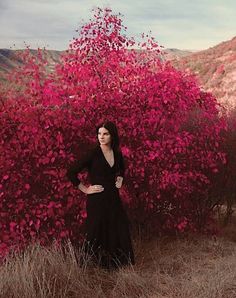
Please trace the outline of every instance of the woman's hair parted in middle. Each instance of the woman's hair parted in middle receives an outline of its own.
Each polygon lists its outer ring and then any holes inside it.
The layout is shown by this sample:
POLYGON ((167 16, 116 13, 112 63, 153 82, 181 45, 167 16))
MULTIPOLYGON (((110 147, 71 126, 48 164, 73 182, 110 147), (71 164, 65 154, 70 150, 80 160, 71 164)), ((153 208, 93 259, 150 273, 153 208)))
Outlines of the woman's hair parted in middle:
POLYGON ((117 152, 119 149, 119 138, 118 131, 116 126, 113 122, 109 121, 102 123, 96 127, 96 133, 98 136, 99 128, 103 127, 108 130, 111 136, 111 145, 112 149, 116 150, 117 152))

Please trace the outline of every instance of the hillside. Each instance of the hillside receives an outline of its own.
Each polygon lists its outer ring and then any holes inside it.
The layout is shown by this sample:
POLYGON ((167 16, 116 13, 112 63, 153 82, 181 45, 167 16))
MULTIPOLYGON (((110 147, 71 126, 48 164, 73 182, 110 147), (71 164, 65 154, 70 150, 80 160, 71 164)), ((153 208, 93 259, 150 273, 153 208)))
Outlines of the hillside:
POLYGON ((189 70, 197 75, 204 90, 212 92, 216 97, 220 103, 224 104, 227 108, 231 108, 236 106, 236 36, 232 40, 226 41, 219 44, 206 50, 200 51, 178 59, 171 59, 175 66, 181 69, 189 70))
MULTIPOLYGON (((22 60, 19 58, 19 54, 21 54, 23 50, 0 49, 0 79, 4 77, 10 70, 17 66, 22 64, 22 60)), ((190 54, 192 53, 189 51, 183 51, 176 49, 165 49, 165 55, 166 59, 174 59, 179 57, 183 57, 190 54)), ((62 56, 63 51, 47 50, 46 52, 48 56, 49 65, 52 69, 54 65, 59 62, 60 58, 61 54, 62 56)), ((30 50, 33 55, 36 55, 37 50, 31 49, 33 50, 30 50)))
MULTIPOLYGON (((22 52, 23 50, 0 49, 0 79, 4 79, 5 75, 12 69, 15 67, 22 65, 23 62, 19 56, 22 52)), ((49 51, 46 51, 48 56, 49 66, 51 68, 53 68, 55 64, 59 62, 60 57, 63 52, 64 51, 47 50, 49 51)), ((33 55, 36 55, 37 51, 38 50, 31 49, 33 50, 30 50, 33 55)))
POLYGON ((173 48, 170 48, 162 50, 165 52, 165 56, 167 60, 171 60, 175 59, 178 60, 182 58, 192 54, 193 52, 194 51, 185 50, 181 50, 173 48))
MULTIPOLYGON (((236 107, 236 36, 232 40, 226 41, 208 49, 196 52, 186 51, 175 49, 164 49, 166 59, 171 61, 175 67, 189 71, 190 71, 196 74, 203 89, 211 92, 215 95, 218 101, 229 108, 236 107)), ((0 49, 0 80, 4 78, 5 74, 11 69, 22 63, 17 54, 23 51, 19 50, 0 49)), ((49 62, 49 67, 53 69, 54 65, 59 62, 62 51, 57 51, 47 50, 49 62)), ((31 50, 32 54, 36 54, 36 50, 31 50)))

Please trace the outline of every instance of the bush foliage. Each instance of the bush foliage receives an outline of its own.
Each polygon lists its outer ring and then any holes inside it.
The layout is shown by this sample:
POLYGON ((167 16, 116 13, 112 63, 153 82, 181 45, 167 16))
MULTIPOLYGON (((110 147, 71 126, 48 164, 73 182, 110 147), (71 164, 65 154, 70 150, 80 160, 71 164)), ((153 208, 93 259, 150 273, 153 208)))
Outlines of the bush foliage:
POLYGON ((24 53, 24 66, 15 70, 10 76, 8 87, 1 90, 0 121, 0 213, 1 240, 0 249, 3 256, 10 246, 20 247, 38 239, 43 245, 54 239, 59 242, 68 237, 74 241, 79 241, 85 217, 85 197, 80 191, 74 188, 65 176, 66 169, 73 160, 80 157, 90 144, 96 141, 95 126, 102 121, 109 120, 116 122, 121 137, 121 147, 126 163, 126 174, 121 194, 126 203, 133 222, 144 226, 148 225, 156 232, 195 230, 208 224, 214 202, 207 199, 207 194, 219 169, 227 161, 224 152, 220 146, 223 133, 226 129, 224 117, 219 114, 219 106, 215 98, 209 93, 203 92, 193 76, 177 70, 162 58, 160 48, 152 36, 142 34, 141 42, 128 37, 120 15, 115 15, 110 9, 96 9, 93 18, 80 28, 78 35, 72 42, 53 72, 48 71, 46 53, 39 49, 37 59, 26 49, 24 53))

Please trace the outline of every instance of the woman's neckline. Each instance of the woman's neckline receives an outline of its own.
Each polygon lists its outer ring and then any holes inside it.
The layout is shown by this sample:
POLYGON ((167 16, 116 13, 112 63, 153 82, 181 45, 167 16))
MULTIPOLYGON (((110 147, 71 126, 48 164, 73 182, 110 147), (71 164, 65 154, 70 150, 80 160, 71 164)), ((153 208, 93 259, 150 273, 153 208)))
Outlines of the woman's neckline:
POLYGON ((112 168, 113 168, 115 164, 115 156, 114 151, 112 148, 111 151, 113 151, 114 160, 114 164, 111 166, 107 160, 102 149, 100 145, 99 146, 100 150, 105 160, 111 169, 112 168))

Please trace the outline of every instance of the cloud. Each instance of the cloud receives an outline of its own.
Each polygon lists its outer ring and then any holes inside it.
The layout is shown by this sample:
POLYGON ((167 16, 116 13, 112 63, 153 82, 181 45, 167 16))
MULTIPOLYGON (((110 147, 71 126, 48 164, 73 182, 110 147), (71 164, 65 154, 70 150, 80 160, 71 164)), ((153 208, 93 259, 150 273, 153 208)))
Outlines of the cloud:
POLYGON ((224 40, 231 39, 235 34, 236 23, 234 15, 236 4, 232 1, 222 3, 222 1, 205 1, 201 0, 197 1, 178 1, 178 4, 174 1, 169 0, 164 2, 154 1, 148 1, 149 5, 145 6, 145 2, 139 3, 136 10, 130 11, 128 19, 131 26, 131 31, 136 34, 139 32, 146 32, 150 29, 159 42, 166 47, 173 47, 185 49, 203 49, 214 45, 224 40))
POLYGON ((3 0, 0 0, 0 16, 5 13, 6 9, 7 11, 8 6, 7 2, 3 0))
POLYGON ((1 30, 0 37, 0 47, 8 47, 16 42, 18 47, 23 47, 23 40, 32 45, 32 47, 48 44, 50 48, 65 49, 75 34, 75 29, 78 28, 82 21, 88 21, 92 14, 91 9, 97 6, 104 7, 111 7, 114 12, 123 14, 123 22, 128 28, 128 34, 137 37, 143 32, 152 31, 152 35, 165 47, 188 48, 200 49, 209 47, 223 40, 230 39, 235 35, 236 23, 234 13, 236 10, 236 3, 232 0, 225 0, 224 2, 220 0, 200 0, 196 1, 180 0, 177 2, 173 0, 148 0, 144 1, 136 0, 122 0, 118 1, 112 0, 49 0, 14 0, 0 1, 0 8, 1 12, 0 25, 5 30, 1 30))

